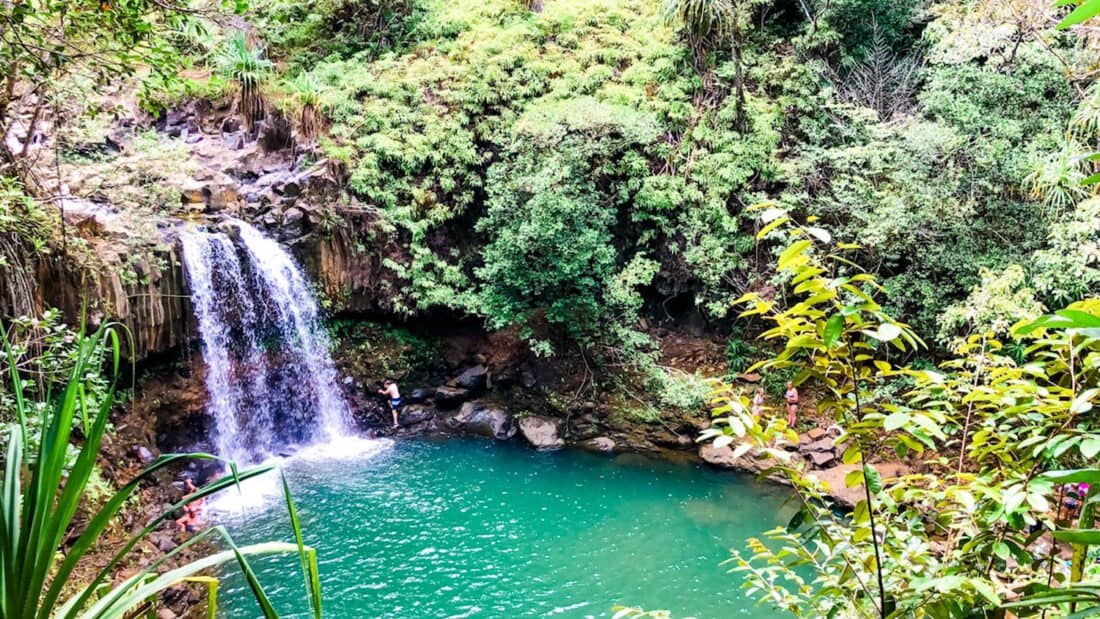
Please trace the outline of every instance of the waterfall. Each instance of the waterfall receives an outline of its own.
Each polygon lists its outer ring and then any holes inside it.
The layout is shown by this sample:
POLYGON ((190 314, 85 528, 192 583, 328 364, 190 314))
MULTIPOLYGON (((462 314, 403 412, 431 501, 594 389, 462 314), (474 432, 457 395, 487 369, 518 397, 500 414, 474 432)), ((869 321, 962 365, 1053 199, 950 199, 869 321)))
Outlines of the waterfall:
POLYGON ((245 222, 232 222, 233 234, 195 230, 183 233, 182 240, 185 264, 206 367, 205 382, 209 397, 208 410, 214 421, 214 442, 218 454, 243 463, 256 462, 274 454, 304 445, 333 441, 350 434, 346 416, 347 406, 338 387, 335 367, 329 353, 329 340, 320 323, 318 308, 304 275, 291 256, 278 244, 245 222))

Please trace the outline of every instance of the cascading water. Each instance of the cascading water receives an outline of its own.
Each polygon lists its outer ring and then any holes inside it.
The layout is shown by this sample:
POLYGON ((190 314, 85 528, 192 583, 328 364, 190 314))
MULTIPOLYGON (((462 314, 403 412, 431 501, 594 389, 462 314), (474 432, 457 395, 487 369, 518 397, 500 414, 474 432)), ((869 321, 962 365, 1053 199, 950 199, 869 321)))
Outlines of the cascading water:
POLYGON ((182 236, 184 257, 206 365, 206 385, 209 397, 208 411, 214 420, 214 442, 219 455, 244 463, 256 462, 296 446, 337 440, 350 434, 346 405, 337 384, 337 376, 329 351, 329 340, 320 325, 317 306, 303 274, 291 257, 280 245, 243 221, 230 224, 234 234, 193 230, 182 236))

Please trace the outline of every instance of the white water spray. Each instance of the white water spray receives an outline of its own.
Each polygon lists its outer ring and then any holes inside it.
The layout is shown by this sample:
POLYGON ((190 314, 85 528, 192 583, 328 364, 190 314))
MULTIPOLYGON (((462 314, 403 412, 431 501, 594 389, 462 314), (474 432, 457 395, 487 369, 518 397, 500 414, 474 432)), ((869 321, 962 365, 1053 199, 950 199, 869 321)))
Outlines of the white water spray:
POLYGON ((233 222, 240 232, 236 243, 227 233, 194 231, 183 234, 184 257, 206 365, 206 385, 209 397, 208 412, 214 419, 214 441, 218 454, 243 464, 255 463, 308 445, 329 444, 345 455, 359 442, 351 433, 346 404, 337 383, 337 374, 329 352, 329 341, 320 323, 318 308, 299 266, 281 246, 244 222, 233 222))

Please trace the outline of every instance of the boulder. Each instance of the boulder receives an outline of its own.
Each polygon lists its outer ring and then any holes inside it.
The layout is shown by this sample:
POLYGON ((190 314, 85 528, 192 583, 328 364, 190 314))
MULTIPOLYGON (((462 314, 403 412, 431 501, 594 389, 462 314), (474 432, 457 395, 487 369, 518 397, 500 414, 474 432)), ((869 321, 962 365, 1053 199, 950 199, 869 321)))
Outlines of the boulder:
POLYGON ((540 416, 528 416, 521 419, 518 424, 520 432, 531 445, 540 450, 554 450, 561 449, 565 443, 561 436, 560 423, 556 419, 540 416))
POLYGON ((831 438, 826 437, 812 442, 806 442, 811 437, 807 434, 802 436, 798 448, 798 452, 803 456, 816 468, 823 468, 831 465, 835 463, 837 459, 836 449, 831 438))
POLYGON ((212 185, 204 189, 203 193, 206 199, 208 211, 216 212, 233 208, 239 203, 239 196, 236 187, 230 184, 219 184, 217 185, 212 185))
POLYGON ((435 404, 441 408, 448 409, 456 407, 470 398, 470 394, 468 390, 454 387, 440 386, 435 391, 433 397, 435 404))
POLYGON ((835 453, 831 451, 820 451, 818 452, 813 452, 808 454, 809 461, 817 468, 824 468, 829 466, 836 462, 837 459, 835 453))
POLYGON ((300 208, 293 207, 285 210, 282 219, 282 224, 280 230, 280 237, 284 240, 288 240, 300 237, 304 232, 305 224, 304 220, 305 214, 300 208))
POLYGON ((602 452, 610 452, 615 450, 616 444, 614 440, 609 437, 603 436, 596 437, 584 443, 584 446, 602 452))
POLYGON ((168 608, 160 608, 156 615, 157 619, 177 619, 178 616, 175 612, 168 608))
POLYGON ((181 188, 181 203, 185 205, 190 204, 205 204, 205 198, 203 192, 204 187, 202 183, 193 180, 185 182, 181 188))
MULTIPOLYGON (((852 509, 857 503, 865 498, 863 486, 848 487, 845 482, 845 478, 849 473, 862 469, 860 464, 842 464, 824 470, 814 471, 810 474, 818 479, 824 485, 827 492, 838 504, 852 509)), ((885 482, 895 478, 911 474, 911 469, 902 463, 881 463, 872 465, 879 473, 885 482)))
POLYGON ((421 423, 429 420, 434 417, 435 413, 433 409, 429 407, 421 405, 410 405, 401 407, 398 416, 400 425, 404 426, 408 426, 421 423))
POLYGON ((699 457, 706 463, 717 468, 742 470, 746 467, 740 462, 743 458, 734 458, 734 454, 733 449, 729 446, 716 447, 710 443, 704 443, 699 450, 699 457))
POLYGON ((831 453, 836 449, 832 441, 832 440, 826 438, 809 443, 799 445, 799 452, 805 455, 807 454, 825 452, 831 453))
MULTIPOLYGON (((789 464, 796 465, 802 458, 797 454, 789 454, 783 462, 750 450, 742 456, 735 458, 734 454, 735 446, 716 447, 712 444, 706 443, 699 447, 699 457, 709 465, 719 468, 740 471, 755 474, 760 474, 780 464, 789 464)), ((774 473, 767 477, 779 482, 785 483, 784 477, 774 473)))
POLYGON ((510 414, 504 410, 483 402, 475 401, 464 404, 458 413, 448 420, 448 425, 454 429, 467 433, 503 440, 512 438, 517 432, 516 426, 510 414))
POLYGON ((467 369, 454 379, 453 384, 460 388, 478 392, 485 390, 488 384, 488 369, 483 365, 480 364, 467 369))
POLYGON ((422 388, 411 389, 408 393, 407 392, 404 396, 405 401, 410 404, 422 403, 432 397, 433 393, 432 389, 422 388))
POLYGON ((820 428, 814 428, 809 430, 806 434, 810 441, 818 441, 826 436, 826 431, 820 428))

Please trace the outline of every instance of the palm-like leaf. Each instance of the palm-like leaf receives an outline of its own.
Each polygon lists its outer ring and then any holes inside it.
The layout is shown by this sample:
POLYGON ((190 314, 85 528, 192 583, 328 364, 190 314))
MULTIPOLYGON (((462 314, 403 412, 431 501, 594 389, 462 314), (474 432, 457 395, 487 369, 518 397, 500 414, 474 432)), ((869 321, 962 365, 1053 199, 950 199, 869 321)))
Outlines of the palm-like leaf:
POLYGON ((681 22, 693 35, 703 37, 722 34, 726 32, 735 18, 735 8, 730 0, 666 0, 664 7, 665 20, 671 23, 681 22))
POLYGON ((112 353, 112 378, 117 378, 120 364, 120 347, 116 329, 106 324, 81 341, 66 388, 42 420, 42 434, 37 453, 30 453, 26 440, 29 412, 34 405, 26 399, 23 381, 15 366, 13 349, 0 325, 16 407, 17 424, 10 429, 0 494, 0 617, 7 619, 49 619, 53 617, 95 619, 122 617, 137 604, 205 568, 235 560, 242 568, 265 617, 278 617, 245 557, 280 552, 299 552, 316 618, 320 616, 319 589, 314 551, 304 545, 288 487, 284 481, 296 544, 264 544, 239 548, 220 526, 203 533, 202 538, 218 533, 230 549, 161 574, 156 571, 176 552, 150 565, 126 581, 103 592, 101 586, 134 547, 186 503, 214 493, 246 479, 270 472, 271 466, 240 471, 205 486, 196 493, 172 506, 132 537, 93 580, 62 604, 60 594, 77 566, 144 479, 185 458, 215 458, 205 454, 163 456, 118 491, 92 515, 86 528, 65 553, 60 551, 93 472, 113 401, 115 380, 95 411, 87 411, 86 387, 89 376, 99 370, 93 362, 105 348, 112 353), (78 415, 83 421, 84 442, 72 467, 66 469, 64 456, 72 437, 73 424, 78 415))

